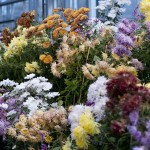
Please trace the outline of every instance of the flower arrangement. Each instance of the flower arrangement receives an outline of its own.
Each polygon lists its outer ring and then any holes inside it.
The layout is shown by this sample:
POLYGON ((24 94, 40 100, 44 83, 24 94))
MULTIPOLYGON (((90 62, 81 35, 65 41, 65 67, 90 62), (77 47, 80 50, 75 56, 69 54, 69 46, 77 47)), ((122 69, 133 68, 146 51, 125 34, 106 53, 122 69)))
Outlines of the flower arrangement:
POLYGON ((35 23, 34 17, 36 15, 34 11, 23 13, 17 22, 17 27, 13 33, 8 29, 3 29, 0 46, 0 134, 3 138, 4 146, 6 150, 14 149, 31 150, 94 150, 99 149, 104 150, 115 149, 128 150, 132 149, 135 150, 139 149, 148 150, 150 147, 150 138, 149 133, 150 127, 149 108, 150 92, 149 79, 148 60, 143 58, 149 58, 148 52, 150 36, 149 37, 150 29, 148 14, 149 2, 144 0, 140 3, 141 11, 146 17, 141 20, 133 21, 126 19, 119 20, 120 13, 123 11, 123 5, 131 3, 128 1, 114 1, 104 0, 99 2, 98 8, 102 18, 93 20, 89 19, 87 14, 90 10, 87 8, 83 7, 78 10, 59 8, 53 9, 53 14, 48 16, 40 23, 35 23), (62 19, 61 15, 65 16, 62 19))

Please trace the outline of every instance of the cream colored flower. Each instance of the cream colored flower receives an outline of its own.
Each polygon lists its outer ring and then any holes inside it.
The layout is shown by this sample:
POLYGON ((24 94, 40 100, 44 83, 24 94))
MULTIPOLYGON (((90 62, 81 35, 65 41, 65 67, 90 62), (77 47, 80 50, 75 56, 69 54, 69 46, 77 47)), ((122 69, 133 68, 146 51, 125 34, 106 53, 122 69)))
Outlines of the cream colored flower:
POLYGON ((90 80, 94 80, 94 76, 90 73, 86 66, 82 66, 82 71, 85 77, 90 80))
POLYGON ((7 129, 9 130, 7 131, 8 135, 13 136, 11 137, 16 137, 16 129, 11 127, 7 129))
POLYGON ((19 121, 25 123, 25 125, 27 121, 27 117, 24 115, 20 115, 19 117, 19 121))
POLYGON ((84 52, 85 50, 85 45, 83 44, 79 46, 79 51, 84 52))
POLYGON ((23 141, 24 142, 28 140, 27 138, 22 135, 19 135, 16 137, 18 141, 23 141))
POLYGON ((61 76, 60 71, 58 69, 56 62, 52 63, 51 67, 51 71, 53 75, 60 78, 61 76))

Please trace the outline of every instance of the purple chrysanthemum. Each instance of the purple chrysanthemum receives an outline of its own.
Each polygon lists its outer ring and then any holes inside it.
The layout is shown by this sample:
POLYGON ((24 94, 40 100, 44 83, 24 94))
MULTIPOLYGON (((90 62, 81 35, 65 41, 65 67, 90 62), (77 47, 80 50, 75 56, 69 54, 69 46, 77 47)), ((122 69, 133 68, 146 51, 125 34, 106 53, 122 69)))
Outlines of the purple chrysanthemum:
POLYGON ((123 45, 116 45, 116 46, 113 50, 113 52, 119 56, 127 55, 131 55, 131 51, 130 51, 123 45))
POLYGON ((134 33, 138 27, 136 23, 135 22, 131 22, 127 19, 123 19, 119 24, 118 22, 118 32, 116 34, 116 46, 113 50, 114 53, 120 56, 129 55, 127 56, 131 55, 131 50, 135 45, 135 40, 136 40, 134 36, 134 33))
POLYGON ((144 66, 143 65, 138 59, 133 59, 129 62, 138 70, 144 70, 144 66))
POLYGON ((47 145, 43 143, 42 142, 41 150, 47 150, 47 145))
POLYGON ((137 111, 134 111, 130 113, 129 117, 131 124, 132 125, 128 125, 127 128, 129 132, 134 138, 137 142, 140 142, 138 143, 146 147, 150 147, 150 121, 149 119, 146 123, 146 130, 145 132, 141 132, 138 128, 138 127, 140 124, 138 122, 138 117, 139 115, 137 111))
POLYGON ((86 102, 86 106, 91 106, 95 104, 95 102, 88 100, 86 102))
POLYGON ((129 118, 132 124, 133 125, 137 125, 138 121, 138 117, 139 115, 137 111, 134 111, 129 114, 129 118))

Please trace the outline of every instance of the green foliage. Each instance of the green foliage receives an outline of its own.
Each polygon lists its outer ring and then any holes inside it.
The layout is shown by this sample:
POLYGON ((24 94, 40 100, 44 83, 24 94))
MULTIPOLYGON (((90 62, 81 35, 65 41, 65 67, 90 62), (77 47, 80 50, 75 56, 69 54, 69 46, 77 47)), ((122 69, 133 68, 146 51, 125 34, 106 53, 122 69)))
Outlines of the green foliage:
POLYGON ((148 41, 144 41, 144 43, 142 44, 143 45, 137 48, 133 51, 133 57, 136 58, 143 63, 144 67, 144 70, 143 71, 139 71, 138 74, 139 80, 140 78, 142 82, 145 83, 150 82, 150 42, 148 41))

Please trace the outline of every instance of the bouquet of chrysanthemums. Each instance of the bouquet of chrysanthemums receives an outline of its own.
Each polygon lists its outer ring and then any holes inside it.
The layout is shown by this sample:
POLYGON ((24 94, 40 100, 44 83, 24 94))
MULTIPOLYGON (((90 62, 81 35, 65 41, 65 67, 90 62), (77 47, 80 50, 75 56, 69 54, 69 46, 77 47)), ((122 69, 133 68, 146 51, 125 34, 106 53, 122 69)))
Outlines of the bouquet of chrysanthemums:
POLYGON ((17 28, 12 32, 7 28, 2 31, 0 47, 0 136, 3 137, 4 149, 9 150, 88 150, 150 150, 150 84, 148 83, 150 79, 149 62, 149 48, 150 34, 149 14, 150 2, 147 0, 143 0, 140 5, 141 11, 143 13, 137 21, 125 19, 119 19, 121 13, 124 11, 123 6, 130 3, 130 1, 119 1, 101 0, 97 8, 101 16, 93 20, 89 19, 87 14, 90 10, 87 8, 83 7, 78 10, 57 8, 53 10, 53 14, 48 16, 40 23, 35 23, 35 12, 33 11, 23 13, 17 21, 17 28))

